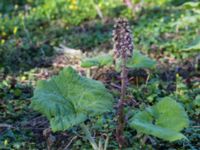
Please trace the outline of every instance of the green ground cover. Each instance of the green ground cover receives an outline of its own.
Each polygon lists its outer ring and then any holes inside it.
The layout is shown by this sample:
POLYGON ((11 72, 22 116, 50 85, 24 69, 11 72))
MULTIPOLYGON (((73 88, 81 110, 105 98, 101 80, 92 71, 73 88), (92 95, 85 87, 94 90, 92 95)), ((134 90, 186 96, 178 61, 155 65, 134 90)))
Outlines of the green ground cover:
MULTIPOLYGON (((136 69, 130 71, 129 76, 131 78, 128 90, 128 96, 134 98, 136 104, 127 106, 127 113, 129 108, 133 108, 133 111, 144 110, 146 106, 151 106, 156 103, 163 97, 168 96, 172 97, 184 107, 190 119, 190 124, 188 128, 184 129, 183 133, 188 139, 188 141, 181 140, 174 142, 167 142, 154 137, 140 134, 126 126, 127 149, 160 149, 197 150, 200 146, 200 102, 199 98, 200 92, 200 60, 199 56, 200 50, 200 4, 198 0, 161 0, 157 1, 151 0, 132 0, 134 9, 129 8, 124 4, 122 0, 56 0, 4 0, 0 2, 0 149, 46 149, 48 142, 52 140, 51 149, 63 149, 71 142, 69 149, 90 149, 89 143, 85 140, 81 138, 82 134, 77 126, 65 132, 51 133, 53 140, 45 136, 44 130, 49 128, 48 120, 30 108, 31 97, 37 80, 48 78, 57 73, 63 66, 72 65, 79 65, 80 58, 69 58, 68 55, 58 55, 55 49, 63 45, 73 49, 80 50, 86 55, 97 55, 102 52, 108 53, 112 48, 112 32, 114 20, 119 17, 125 17, 129 20, 133 34, 134 47, 157 62, 156 68, 150 69, 136 69)), ((91 120, 86 121, 92 130, 99 131, 94 133, 97 139, 104 138, 106 133, 110 137, 108 149, 118 149, 115 137, 116 118, 115 116, 116 110, 113 108, 113 112, 105 116, 99 116, 91 120)), ((119 84, 118 78, 119 74, 111 69, 105 73, 105 69, 101 68, 96 72, 91 71, 92 76, 106 83, 106 86, 116 98, 119 98, 119 90, 114 89, 111 83, 119 84)))

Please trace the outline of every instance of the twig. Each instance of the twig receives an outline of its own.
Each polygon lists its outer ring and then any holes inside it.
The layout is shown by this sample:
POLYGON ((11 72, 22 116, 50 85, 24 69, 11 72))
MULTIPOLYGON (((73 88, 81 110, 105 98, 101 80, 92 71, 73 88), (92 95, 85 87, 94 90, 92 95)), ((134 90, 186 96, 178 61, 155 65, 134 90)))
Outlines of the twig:
POLYGON ((109 140, 109 136, 107 135, 106 134, 106 138, 104 146, 104 150, 107 150, 109 140))
POLYGON ((147 87, 147 85, 150 77, 150 73, 147 69, 147 72, 148 76, 147 76, 145 84, 146 84, 147 87))
POLYGON ((113 87, 121 90, 121 86, 117 85, 118 84, 111 83, 110 85, 113 87))
POLYGON ((65 147, 64 150, 68 150, 68 149, 71 144, 77 137, 78 136, 74 136, 65 147))
POLYGON ((101 19, 102 21, 104 19, 103 14, 98 5, 92 0, 92 3, 94 7, 97 12, 98 15, 101 19))
POLYGON ((5 124, 0 124, 0 128, 11 128, 15 129, 15 127, 11 126, 13 125, 5 124))
POLYGON ((200 126, 191 126, 194 128, 200 128, 200 126))

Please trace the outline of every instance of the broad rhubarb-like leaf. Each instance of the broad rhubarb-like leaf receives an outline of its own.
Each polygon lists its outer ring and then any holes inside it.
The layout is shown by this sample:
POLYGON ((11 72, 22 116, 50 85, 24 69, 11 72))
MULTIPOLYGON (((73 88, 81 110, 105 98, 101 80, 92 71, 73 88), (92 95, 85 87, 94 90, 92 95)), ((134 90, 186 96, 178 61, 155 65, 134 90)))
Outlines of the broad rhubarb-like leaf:
POLYGON ((73 126, 81 123, 89 117, 102 114, 102 113, 110 111, 112 109, 113 99, 112 95, 110 94, 101 82, 86 78, 78 75, 76 71, 70 67, 68 67, 60 72, 59 75, 53 77, 49 80, 42 80, 38 82, 33 96, 31 105, 34 110, 38 111, 46 116, 50 121, 51 127, 53 131, 65 130, 73 126))
MULTIPOLYGON (((128 58, 126 66, 129 68, 136 69, 144 69, 146 68, 151 69, 151 68, 155 67, 156 63, 157 62, 152 59, 139 52, 138 50, 134 50, 133 55, 131 58, 128 58)), ((121 62, 120 58, 117 62, 116 66, 116 70, 119 71, 120 71, 121 67, 121 62)))
POLYGON ((156 61, 155 61, 148 57, 140 53, 139 51, 135 50, 133 54, 132 58, 128 59, 126 67, 127 66, 129 68, 152 68, 156 65, 156 61))
POLYGON ((103 54, 105 55, 101 55, 96 57, 90 58, 86 58, 82 60, 81 65, 81 66, 85 68, 89 68, 95 66, 99 67, 108 66, 112 65, 113 61, 113 57, 112 56, 108 54, 103 54))
POLYGON ((179 140, 185 138, 186 140, 186 137, 182 134, 180 132, 183 128, 187 127, 189 123, 188 117, 183 107, 178 103, 174 100, 169 97, 165 97, 155 105, 143 111, 137 113, 131 118, 130 122, 130 126, 134 128, 139 132, 155 136, 164 140, 170 141, 174 141, 179 140))

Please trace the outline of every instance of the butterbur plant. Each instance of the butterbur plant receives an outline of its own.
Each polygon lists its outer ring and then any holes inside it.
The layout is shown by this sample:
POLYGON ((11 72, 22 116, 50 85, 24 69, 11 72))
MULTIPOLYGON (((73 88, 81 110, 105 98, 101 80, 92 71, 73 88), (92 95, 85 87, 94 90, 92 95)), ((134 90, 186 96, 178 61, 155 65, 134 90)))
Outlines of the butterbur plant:
POLYGON ((60 72, 59 75, 55 76, 48 80, 43 80, 38 82, 32 100, 31 106, 37 111, 38 111, 46 116, 50 122, 51 128, 53 132, 60 131, 64 131, 78 125, 82 128, 87 138, 92 146, 94 150, 99 150, 99 149, 86 124, 85 126, 84 121, 94 116, 103 114, 103 113, 111 111, 113 106, 113 97, 104 86, 101 82, 97 81, 84 77, 80 76, 73 68, 69 67, 60 72))
MULTIPOLYGON (((31 105, 33 109, 41 113, 47 117, 50 123, 51 129, 54 132, 67 130, 75 126, 79 126, 85 134, 85 137, 89 142, 94 150, 106 150, 108 145, 108 137, 105 141, 104 146, 96 143, 96 139, 92 135, 85 121, 91 119, 109 112, 113 112, 114 99, 112 95, 101 82, 80 75, 71 66, 62 70, 58 75, 54 76, 47 80, 42 80, 38 81, 32 99, 31 105)), ((132 36, 128 22, 126 19, 118 19, 116 22, 113 33, 114 51, 114 58, 104 56, 88 59, 82 62, 82 66, 88 67, 95 66, 101 67, 111 63, 114 59, 116 62, 119 61, 121 76, 121 87, 120 98, 117 106, 117 117, 116 138, 120 149, 124 148, 125 138, 123 133, 125 126, 129 126, 141 133, 154 136, 167 141, 174 141, 182 139, 187 139, 184 135, 179 132, 184 128, 187 127, 189 123, 187 115, 182 105, 178 104, 172 97, 166 97, 162 99, 156 104, 143 110, 133 114, 125 125, 125 116, 124 105, 126 102, 127 74, 129 68, 135 69, 136 68, 151 68, 155 63, 154 61, 134 50, 133 54, 133 49, 132 36)))
POLYGON ((119 144, 119 148, 121 149, 125 141, 123 136, 123 132, 125 124, 125 120, 124 107, 126 92, 127 74, 127 70, 126 66, 127 60, 128 57, 132 57, 133 49, 132 35, 131 32, 128 21, 125 19, 118 19, 114 27, 113 33, 114 51, 114 55, 115 59, 120 58, 121 58, 122 63, 121 64, 121 95, 120 99, 118 103, 118 126, 116 130, 116 137, 119 144))

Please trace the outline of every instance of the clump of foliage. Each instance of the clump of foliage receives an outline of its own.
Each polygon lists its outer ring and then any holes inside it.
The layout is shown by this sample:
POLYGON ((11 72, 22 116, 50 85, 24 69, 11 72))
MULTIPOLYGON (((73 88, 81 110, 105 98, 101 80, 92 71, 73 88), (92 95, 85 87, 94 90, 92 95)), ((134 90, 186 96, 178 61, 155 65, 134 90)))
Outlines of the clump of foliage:
MULTIPOLYGON (((60 75, 52 77, 50 80, 46 80, 39 81, 34 92, 31 107, 45 115, 49 120, 51 125, 52 131, 63 131, 73 127, 73 126, 80 125, 85 133, 87 138, 92 146, 96 150, 101 150, 102 145, 98 146, 95 141, 84 122, 92 117, 108 112, 112 111, 113 103, 114 102, 113 97, 104 86, 101 82, 78 75, 76 71, 69 66, 58 74, 60 75)), ((168 141, 173 141, 185 138, 183 134, 179 133, 182 129, 188 126, 188 120, 187 115, 182 106, 172 99, 166 97, 155 105, 133 116, 129 121, 130 126, 143 133, 153 135, 168 141)), ((121 59, 121 96, 118 102, 118 119, 116 131, 116 135, 120 150, 124 147, 124 129, 126 125, 125 118, 124 104, 126 103, 127 73, 127 68, 135 68, 142 61, 153 62, 149 66, 155 65, 153 61, 137 52, 135 57, 132 56, 133 46, 130 31, 127 20, 123 19, 119 19, 116 24, 114 32, 115 52, 115 59, 117 58, 121 59), (131 58, 129 62, 127 58, 131 58), (134 57, 136 60, 132 61, 134 57)), ((112 59, 108 55, 107 57, 103 56, 85 60, 82 62, 82 66, 87 67, 96 66, 100 67, 111 63, 112 59)), ((104 146, 106 150, 107 144, 106 141, 104 146)), ((144 67, 140 65, 137 67, 144 67)))

